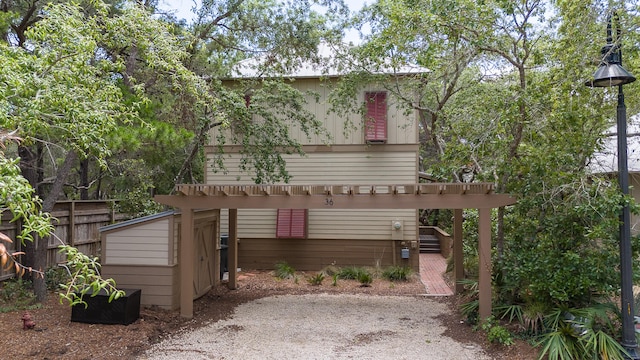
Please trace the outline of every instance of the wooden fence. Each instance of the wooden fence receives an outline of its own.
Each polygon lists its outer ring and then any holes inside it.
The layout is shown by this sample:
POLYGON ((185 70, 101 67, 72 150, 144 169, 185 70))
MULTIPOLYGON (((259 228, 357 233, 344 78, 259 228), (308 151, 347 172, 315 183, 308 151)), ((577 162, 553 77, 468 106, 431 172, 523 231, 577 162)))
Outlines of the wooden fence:
MULTIPOLYGON (((113 201, 94 201, 78 200, 76 201, 59 201, 50 215, 56 219, 53 223, 55 228, 54 235, 42 240, 48 241, 47 267, 52 267, 65 261, 64 255, 58 253, 58 246, 62 243, 74 246, 87 255, 100 257, 101 245, 99 231, 100 227, 127 219, 126 215, 113 212, 113 201)), ((11 215, 4 213, 0 225, 0 231, 15 240, 15 236, 20 232, 20 223, 10 223, 11 215)), ((0 269, 0 281, 13 276, 15 269, 0 269)), ((5 244, 11 251, 20 250, 20 243, 16 241, 12 244, 5 244)))

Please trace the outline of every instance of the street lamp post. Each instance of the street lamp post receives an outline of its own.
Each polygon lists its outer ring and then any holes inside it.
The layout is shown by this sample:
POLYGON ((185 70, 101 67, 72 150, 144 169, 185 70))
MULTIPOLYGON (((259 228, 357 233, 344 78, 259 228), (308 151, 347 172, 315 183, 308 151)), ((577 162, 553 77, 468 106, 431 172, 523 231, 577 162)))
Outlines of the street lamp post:
MULTIPOLYGON (((619 42, 620 34, 619 23, 616 24, 616 45, 612 41, 612 19, 609 15, 607 27, 607 43, 601 50, 603 57, 601 64, 594 75, 594 79, 584 84, 593 87, 618 87, 617 119, 618 173, 620 190, 626 197, 629 193, 629 177, 628 172, 627 149, 626 108, 624 101, 623 85, 633 82, 637 79, 622 67, 622 55, 619 42)), ((619 239, 620 253, 621 290, 622 332, 622 339, 621 344, 627 352, 630 359, 640 359, 637 350, 638 346, 635 335, 632 271, 632 260, 630 228, 630 211, 629 206, 625 204, 620 215, 619 239)))

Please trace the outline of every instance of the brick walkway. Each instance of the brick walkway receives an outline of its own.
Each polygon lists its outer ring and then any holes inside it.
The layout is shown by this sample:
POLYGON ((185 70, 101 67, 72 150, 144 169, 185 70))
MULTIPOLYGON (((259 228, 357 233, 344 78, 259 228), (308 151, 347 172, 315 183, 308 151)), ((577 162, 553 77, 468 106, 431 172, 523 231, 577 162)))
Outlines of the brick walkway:
POLYGON ((446 269, 446 259, 439 254, 424 253, 420 255, 420 271, 421 279, 426 288, 427 294, 432 295, 437 295, 446 296, 453 295, 453 291, 444 280, 442 276, 446 269))

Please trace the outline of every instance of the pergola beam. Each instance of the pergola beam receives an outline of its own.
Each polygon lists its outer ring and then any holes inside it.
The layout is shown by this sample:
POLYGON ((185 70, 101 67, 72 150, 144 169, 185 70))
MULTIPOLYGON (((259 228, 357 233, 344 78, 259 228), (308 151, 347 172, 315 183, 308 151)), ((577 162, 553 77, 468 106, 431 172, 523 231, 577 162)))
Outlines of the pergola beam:
MULTIPOLYGON (((180 297, 181 317, 193 318, 193 282, 194 276, 192 262, 194 251, 193 234, 194 218, 194 209, 229 209, 229 288, 233 289, 237 287, 238 246, 237 231, 237 219, 238 209, 274 209, 287 208, 312 209, 455 209, 454 234, 455 279, 462 279, 462 209, 479 209, 479 215, 479 314, 482 319, 491 316, 491 209, 514 204, 516 199, 506 194, 493 194, 493 184, 485 183, 434 183, 428 184, 372 185, 177 185, 175 195, 157 195, 154 199, 160 203, 182 209, 182 219, 180 254, 180 297)), ((457 284, 456 291, 460 291, 457 284)))

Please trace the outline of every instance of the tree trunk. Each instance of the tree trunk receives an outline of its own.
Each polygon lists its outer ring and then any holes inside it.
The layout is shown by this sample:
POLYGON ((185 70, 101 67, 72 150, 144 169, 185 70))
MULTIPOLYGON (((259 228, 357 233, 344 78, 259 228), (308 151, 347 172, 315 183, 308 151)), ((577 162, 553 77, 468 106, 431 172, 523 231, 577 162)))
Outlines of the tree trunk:
MULTIPOLYGON (((58 169, 55 180, 48 195, 43 199, 42 211, 50 213, 53 209, 57 200, 62 192, 64 184, 74 165, 77 159, 77 154, 71 150, 67 154, 63 163, 58 169)), ((44 271, 47 265, 48 238, 43 239, 38 239, 34 254, 34 259, 33 268, 44 271)), ((33 281, 34 291, 37 301, 42 302, 46 300, 47 292, 46 283, 44 277, 34 276, 33 281)))
MULTIPOLYGON (((40 195, 38 185, 40 176, 38 175, 37 158, 37 154, 33 151, 36 149, 23 146, 18 146, 18 154, 20 158, 20 167, 22 176, 27 180, 38 195, 40 195)), ((27 266, 34 267, 36 254, 36 243, 35 242, 28 242, 24 243, 23 248, 25 254, 23 257, 23 263, 27 266)), ((25 274, 26 278, 31 279, 31 274, 25 274)))
POLYGON ((89 158, 80 161, 80 200, 89 200, 89 182, 88 178, 89 166, 89 158))

